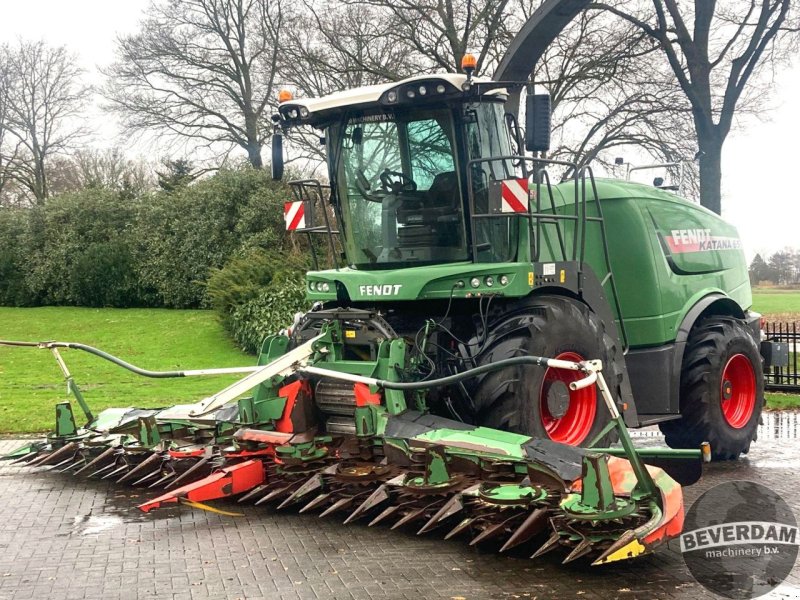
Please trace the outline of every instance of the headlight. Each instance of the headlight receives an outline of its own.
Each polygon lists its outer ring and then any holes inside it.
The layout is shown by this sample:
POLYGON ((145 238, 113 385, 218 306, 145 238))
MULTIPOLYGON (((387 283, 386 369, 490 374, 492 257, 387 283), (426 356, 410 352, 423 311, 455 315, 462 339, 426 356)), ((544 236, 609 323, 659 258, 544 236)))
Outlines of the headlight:
POLYGON ((504 286, 508 284, 509 282, 509 280, 507 276, 506 275, 502 275, 499 279, 500 284, 504 286))
POLYGON ((444 85, 443 84, 439 84, 438 86, 437 84, 436 91, 437 93, 441 94, 445 93, 446 89, 444 85))
POLYGON ((309 115, 309 110, 305 107, 301 107, 300 110, 300 116, 303 118, 307 118, 309 115))
POLYGON ((479 278, 477 277, 473 277, 470 281, 470 285, 474 288, 478 288, 480 286, 481 282, 479 278))
POLYGON ((422 96, 426 95, 427 91, 427 88, 423 85, 419 87, 419 94, 422 96))
POLYGON ((491 276, 487 276, 484 281, 485 285, 488 287, 492 287, 494 284, 494 278, 491 276))
POLYGON ((414 90, 413 89, 409 89, 408 88, 407 93, 408 98, 412 99, 414 98, 416 94, 414 90))
POLYGON ((397 101, 397 92, 393 90, 388 92, 387 97, 388 102, 389 102, 393 103, 397 101))
POLYGON ((324 282, 320 285, 321 291, 325 292, 329 292, 330 291, 330 287, 329 283, 325 282, 324 282))
POLYGON ((293 119, 297 118, 298 117, 298 113, 297 109, 290 109, 288 112, 288 116, 293 119))
POLYGON ((317 286, 315 281, 311 281, 310 283, 309 281, 309 289, 312 291, 316 291, 316 288, 317 286))

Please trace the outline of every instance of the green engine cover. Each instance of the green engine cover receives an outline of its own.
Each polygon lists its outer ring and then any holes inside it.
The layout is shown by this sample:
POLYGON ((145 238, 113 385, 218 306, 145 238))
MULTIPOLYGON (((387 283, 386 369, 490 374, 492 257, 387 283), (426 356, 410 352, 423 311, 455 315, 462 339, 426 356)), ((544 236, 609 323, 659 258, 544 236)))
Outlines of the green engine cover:
MULTIPOLYGON (((673 341, 684 316, 703 297, 716 293, 730 297, 743 311, 750 308, 752 301, 747 265, 736 228, 705 208, 681 198, 672 193, 644 185, 600 179, 597 186, 604 218, 610 258, 630 345, 634 347, 651 346, 673 341)), ((603 259, 600 233, 597 227, 587 227, 587 261, 602 280, 607 270, 603 259)), ((563 185, 558 188, 567 198, 571 193, 571 185, 563 185)), ((587 212, 597 214, 596 202, 589 202, 587 212)))

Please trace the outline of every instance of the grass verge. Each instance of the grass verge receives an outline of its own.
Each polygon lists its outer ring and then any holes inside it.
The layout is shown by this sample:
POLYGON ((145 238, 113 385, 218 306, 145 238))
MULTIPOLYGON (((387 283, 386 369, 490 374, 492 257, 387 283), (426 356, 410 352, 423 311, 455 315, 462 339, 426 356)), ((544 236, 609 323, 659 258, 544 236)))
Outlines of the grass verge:
MULTIPOLYGON (((196 310, 112 309, 93 309, 69 307, 46 307, 42 308, 0 308, 0 339, 30 341, 53 340, 79 342, 98 347, 138 366, 154 370, 165 370, 237 366, 254 364, 254 358, 238 350, 226 335, 212 312, 196 310)), ((237 376, 169 379, 151 379, 143 378, 81 351, 61 350, 62 356, 95 413, 106 407, 157 407, 196 401, 222 388, 235 380, 237 376)), ((63 377, 51 353, 45 350, 22 348, 0 348, 0 434, 51 430, 54 424, 55 403, 67 399, 63 377)), ((75 417, 82 416, 78 405, 74 403, 75 417)))
POLYGON ((762 314, 771 321, 789 321, 800 320, 800 290, 788 290, 768 288, 754 288, 753 293, 753 310, 762 314))
POLYGON ((769 410, 791 410, 800 409, 800 395, 783 393, 765 392, 765 398, 766 408, 769 410))

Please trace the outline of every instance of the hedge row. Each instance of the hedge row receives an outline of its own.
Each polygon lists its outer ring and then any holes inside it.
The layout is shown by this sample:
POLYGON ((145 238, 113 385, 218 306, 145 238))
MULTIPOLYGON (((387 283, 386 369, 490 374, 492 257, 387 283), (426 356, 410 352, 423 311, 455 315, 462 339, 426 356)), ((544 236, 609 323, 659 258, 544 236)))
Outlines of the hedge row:
POLYGON ((303 274, 307 267, 306 251, 296 248, 284 232, 283 203, 290 194, 284 185, 271 181, 262 171, 249 170, 225 171, 188 187, 184 186, 131 199, 112 190, 90 189, 50 199, 44 206, 27 209, 0 208, 0 305, 21 306, 52 305, 75 305, 97 307, 160 307, 181 308, 214 307, 226 329, 243 349, 256 353, 264 337, 289 325, 295 312, 305 310, 303 274))
POLYGON ((185 308, 210 306, 205 283, 212 269, 220 269, 233 258, 261 248, 270 250, 275 261, 291 249, 283 229, 282 206, 288 193, 283 185, 274 183, 262 172, 253 170, 224 171, 191 186, 149 194, 133 199, 125 199, 113 190, 90 189, 50 199, 44 206, 27 209, 0 208, 0 304, 13 306, 66 305, 129 307, 133 306, 185 308))
POLYGON ((224 327, 244 350, 255 353, 259 348, 265 336, 276 333, 291 324, 294 313, 306 310, 304 271, 307 267, 306 256, 298 253, 265 252, 259 249, 254 249, 230 261, 223 269, 213 270, 207 285, 209 299, 213 307, 220 316, 224 327))

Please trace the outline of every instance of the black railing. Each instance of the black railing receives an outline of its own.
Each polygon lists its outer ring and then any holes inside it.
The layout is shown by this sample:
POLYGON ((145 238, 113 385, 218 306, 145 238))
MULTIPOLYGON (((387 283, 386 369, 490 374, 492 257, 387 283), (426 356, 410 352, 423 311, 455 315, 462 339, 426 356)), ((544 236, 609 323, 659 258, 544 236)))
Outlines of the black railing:
POLYGON ((789 358, 788 365, 784 367, 767 367, 764 372, 765 388, 770 391, 795 392, 800 392, 800 329, 797 322, 765 323, 764 330, 768 340, 787 344, 789 352, 789 358))
POLYGON ((336 239, 339 235, 339 231, 332 228, 332 217, 329 212, 330 185, 324 184, 315 179, 302 179, 289 182, 294 200, 304 202, 305 206, 307 227, 295 231, 307 234, 314 270, 319 270, 320 265, 312 234, 326 234, 329 247, 329 258, 334 268, 339 269, 339 264, 336 239), (321 215, 324 224, 316 225, 321 215))

